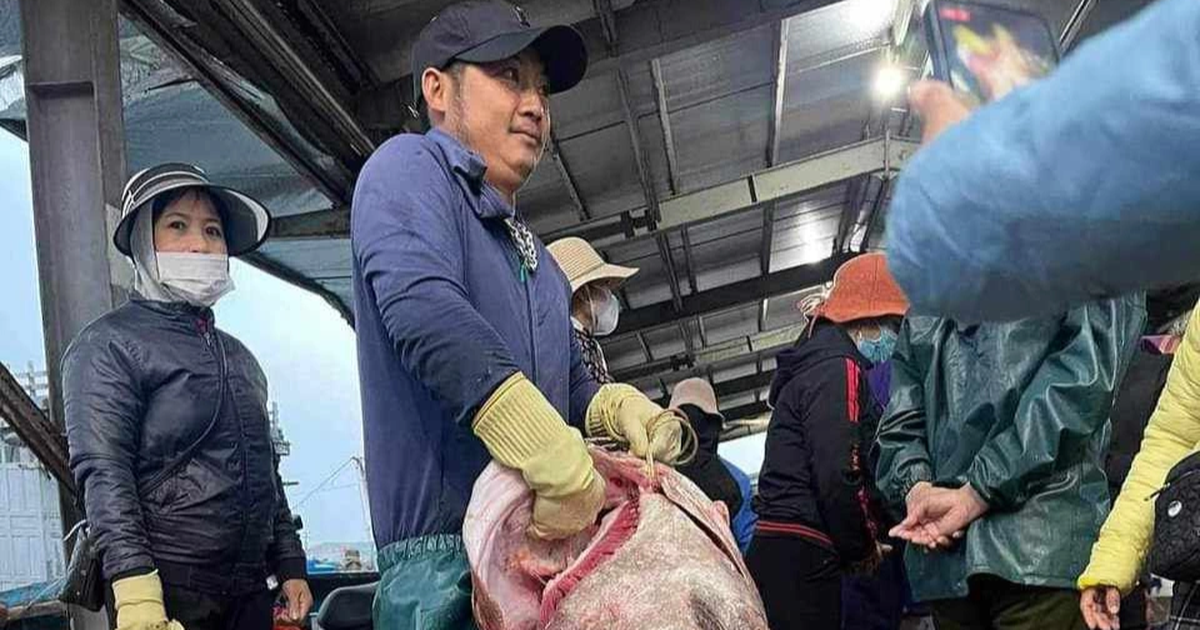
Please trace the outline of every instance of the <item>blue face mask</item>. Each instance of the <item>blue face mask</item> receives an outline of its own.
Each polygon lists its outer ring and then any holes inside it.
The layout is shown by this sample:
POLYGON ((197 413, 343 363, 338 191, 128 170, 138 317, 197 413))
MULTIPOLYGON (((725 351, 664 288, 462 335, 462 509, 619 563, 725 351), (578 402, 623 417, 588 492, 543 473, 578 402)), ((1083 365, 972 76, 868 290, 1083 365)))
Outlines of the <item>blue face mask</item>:
POLYGON ((890 328, 881 328, 879 339, 861 339, 856 341, 856 345, 861 354, 873 364, 877 366, 887 361, 894 351, 898 338, 898 333, 890 328))

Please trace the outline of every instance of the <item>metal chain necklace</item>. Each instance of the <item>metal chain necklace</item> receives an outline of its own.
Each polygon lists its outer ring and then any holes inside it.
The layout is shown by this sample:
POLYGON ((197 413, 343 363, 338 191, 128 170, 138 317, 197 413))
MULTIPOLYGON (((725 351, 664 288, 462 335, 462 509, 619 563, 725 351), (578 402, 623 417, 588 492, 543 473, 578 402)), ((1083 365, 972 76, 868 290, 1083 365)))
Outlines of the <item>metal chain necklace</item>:
POLYGON ((536 272, 538 264, 538 253, 534 236, 530 229, 518 217, 505 218, 505 223, 523 264, 529 272, 536 272))

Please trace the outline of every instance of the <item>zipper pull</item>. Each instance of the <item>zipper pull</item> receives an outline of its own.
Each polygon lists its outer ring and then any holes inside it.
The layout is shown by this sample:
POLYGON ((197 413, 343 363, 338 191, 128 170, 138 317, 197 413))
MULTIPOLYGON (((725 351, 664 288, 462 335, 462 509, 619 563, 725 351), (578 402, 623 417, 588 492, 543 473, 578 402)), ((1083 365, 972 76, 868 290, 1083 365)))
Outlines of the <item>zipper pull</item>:
POLYGON ((520 283, 524 284, 527 282, 528 276, 528 268, 523 259, 520 266, 519 275, 520 283))
POLYGON ((214 346, 214 342, 211 329, 208 325, 207 321, 201 318, 202 319, 197 319, 197 328, 206 344, 211 350, 214 346))

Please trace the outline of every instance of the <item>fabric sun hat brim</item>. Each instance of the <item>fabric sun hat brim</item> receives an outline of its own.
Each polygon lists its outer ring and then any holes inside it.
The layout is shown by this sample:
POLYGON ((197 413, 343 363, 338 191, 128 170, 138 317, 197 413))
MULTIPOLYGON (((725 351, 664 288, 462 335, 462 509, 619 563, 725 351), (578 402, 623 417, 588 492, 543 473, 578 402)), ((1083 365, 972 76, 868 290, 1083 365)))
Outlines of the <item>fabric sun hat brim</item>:
POLYGON ((582 287, 594 282, 611 282, 613 287, 618 286, 637 273, 638 269, 609 264, 605 263, 596 269, 586 272, 570 282, 572 294, 576 292, 582 287))
POLYGON ((141 191, 133 198, 127 201, 132 206, 124 209, 123 216, 114 233, 113 240, 117 249, 126 256, 132 256, 132 234, 137 213, 150 208, 155 198, 170 191, 185 188, 204 189, 220 201, 219 206, 228 255, 237 256, 252 252, 258 249, 268 236, 271 220, 270 214, 262 204, 253 198, 233 189, 208 183, 193 177, 184 177, 171 180, 162 181, 141 191))
POLYGON ((686 379, 676 384, 668 404, 669 408, 678 409, 685 405, 693 405, 710 415, 718 416, 724 423, 725 417, 719 410, 714 392, 709 384, 697 382, 697 379, 686 379))
POLYGON ((490 63, 510 58, 531 47, 538 53, 545 68, 548 92, 554 94, 569 90, 580 82, 586 73, 587 65, 587 51, 582 37, 573 27, 559 25, 504 34, 493 38, 455 56, 455 59, 472 63, 490 63))

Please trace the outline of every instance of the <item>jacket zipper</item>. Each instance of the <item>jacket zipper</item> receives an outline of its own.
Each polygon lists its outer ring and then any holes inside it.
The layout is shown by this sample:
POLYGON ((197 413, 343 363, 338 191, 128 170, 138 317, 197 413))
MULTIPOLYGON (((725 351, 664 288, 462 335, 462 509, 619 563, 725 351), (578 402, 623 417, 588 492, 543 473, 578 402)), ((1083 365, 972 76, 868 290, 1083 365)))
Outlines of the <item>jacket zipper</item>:
POLYGON ((528 272, 523 260, 521 264, 523 283, 525 287, 529 317, 529 330, 530 338, 532 371, 531 380, 536 384, 538 381, 538 361, 536 327, 536 315, 533 291, 530 285, 533 278, 528 272))
MULTIPOLYGON (((245 557, 247 539, 249 534, 249 524, 245 516, 250 510, 248 498, 249 487, 248 466, 246 451, 246 439, 244 423, 238 410, 236 403, 231 400, 231 406, 238 429, 238 435, 240 446, 241 473, 244 486, 242 530, 241 542, 238 557, 245 557)), ((218 370, 220 382, 219 387, 223 390, 229 390, 227 382, 228 377, 226 367, 224 353, 218 351, 216 339, 212 329, 207 320, 201 318, 196 321, 203 340, 218 362, 218 370)), ((218 398, 217 405, 224 405, 224 396, 218 398)), ((217 409, 218 415, 222 410, 217 409)))
POLYGON ((216 350, 213 335, 207 321, 200 317, 197 321, 196 326, 201 335, 201 337, 210 351, 214 354, 214 358, 219 359, 215 351, 216 350))

